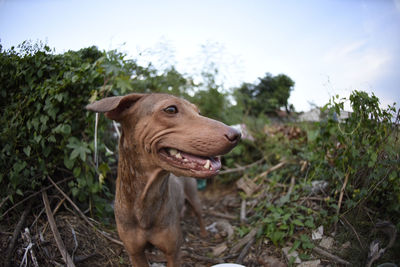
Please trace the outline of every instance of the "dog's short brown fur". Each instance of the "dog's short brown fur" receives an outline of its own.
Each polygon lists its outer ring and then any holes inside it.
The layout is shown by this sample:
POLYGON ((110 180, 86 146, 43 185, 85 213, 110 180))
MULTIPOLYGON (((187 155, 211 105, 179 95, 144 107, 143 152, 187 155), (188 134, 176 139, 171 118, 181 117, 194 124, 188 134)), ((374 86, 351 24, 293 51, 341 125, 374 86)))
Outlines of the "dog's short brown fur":
POLYGON ((220 160, 218 156, 226 153, 234 147, 240 138, 240 132, 220 122, 201 116, 196 106, 185 100, 166 94, 132 94, 124 96, 106 98, 86 106, 89 111, 104 112, 107 117, 121 123, 122 135, 120 139, 119 148, 118 176, 116 186, 115 213, 118 232, 128 253, 133 266, 149 266, 143 249, 150 243, 154 245, 165 253, 169 266, 180 266, 179 248, 182 242, 182 235, 179 220, 184 203, 185 197, 194 209, 199 219, 201 232, 204 236, 206 232, 201 215, 201 205, 197 194, 196 181, 192 178, 178 178, 174 175, 201 178, 207 178, 216 175, 221 166, 220 160))

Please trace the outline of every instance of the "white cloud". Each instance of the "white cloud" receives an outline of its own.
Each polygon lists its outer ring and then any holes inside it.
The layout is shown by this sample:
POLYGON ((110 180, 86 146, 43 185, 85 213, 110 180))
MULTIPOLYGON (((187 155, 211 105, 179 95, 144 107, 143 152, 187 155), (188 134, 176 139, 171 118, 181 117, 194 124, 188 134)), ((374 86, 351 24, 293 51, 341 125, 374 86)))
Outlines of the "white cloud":
POLYGON ((392 58, 389 51, 368 46, 367 42, 364 40, 360 40, 331 49, 324 57, 322 62, 326 64, 325 72, 326 70, 327 75, 332 75, 335 80, 340 81, 340 85, 347 87, 351 84, 373 83, 384 75, 387 71, 391 58, 392 58))
POLYGON ((338 57, 342 58, 351 56, 351 54, 359 52, 367 43, 367 40, 358 40, 351 43, 339 46, 333 48, 324 56, 324 60, 328 62, 334 61, 338 59, 338 57))

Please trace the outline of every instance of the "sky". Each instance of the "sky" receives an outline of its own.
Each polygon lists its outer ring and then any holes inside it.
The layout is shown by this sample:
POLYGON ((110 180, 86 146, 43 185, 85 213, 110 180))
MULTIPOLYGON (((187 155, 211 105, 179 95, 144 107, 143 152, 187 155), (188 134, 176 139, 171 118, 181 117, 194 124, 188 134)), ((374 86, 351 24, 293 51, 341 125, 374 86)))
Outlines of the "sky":
POLYGON ((226 90, 244 82, 255 83, 268 72, 274 75, 286 74, 296 83, 289 100, 297 111, 307 111, 315 105, 321 106, 327 103, 331 97, 338 94, 342 97, 348 97, 353 90, 363 90, 378 96, 383 107, 400 101, 400 0, 307 0, 303 1, 289 0, 221 0, 183 1, 155 0, 142 1, 102 0, 0 0, 0 44, 6 49, 19 44, 25 40, 42 41, 59 53, 95 45, 104 50, 116 49, 127 54, 127 58, 137 59, 139 63, 145 64, 152 61, 159 69, 173 64, 180 72, 193 77, 212 62, 220 69, 219 81, 226 90))

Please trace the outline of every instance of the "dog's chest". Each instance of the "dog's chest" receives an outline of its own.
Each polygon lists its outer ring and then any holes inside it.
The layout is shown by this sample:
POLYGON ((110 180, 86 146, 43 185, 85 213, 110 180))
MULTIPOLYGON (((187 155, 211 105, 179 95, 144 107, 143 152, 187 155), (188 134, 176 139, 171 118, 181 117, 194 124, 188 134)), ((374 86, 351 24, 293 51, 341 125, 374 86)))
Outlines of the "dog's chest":
POLYGON ((168 183, 164 186, 157 186, 158 184, 150 187, 145 197, 141 199, 140 194, 132 192, 132 189, 128 190, 125 186, 120 185, 120 190, 116 191, 115 212, 117 223, 126 228, 135 228, 145 230, 156 228, 167 228, 179 221, 181 212, 184 204, 184 195, 183 184, 173 176, 167 178, 168 183))

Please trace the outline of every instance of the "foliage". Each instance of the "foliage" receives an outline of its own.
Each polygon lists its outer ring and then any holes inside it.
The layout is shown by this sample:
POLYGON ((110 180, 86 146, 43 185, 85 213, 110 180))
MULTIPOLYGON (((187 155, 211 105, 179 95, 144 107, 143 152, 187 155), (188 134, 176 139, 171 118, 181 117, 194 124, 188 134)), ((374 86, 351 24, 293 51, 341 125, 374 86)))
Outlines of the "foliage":
POLYGON ((383 109, 379 107, 379 100, 375 95, 369 96, 366 92, 354 91, 349 99, 353 111, 347 119, 342 120, 337 117, 343 113, 345 99, 333 98, 322 110, 325 114, 325 118, 318 124, 316 129, 309 132, 309 150, 304 156, 313 163, 309 173, 312 178, 326 180, 332 185, 331 190, 333 198, 337 200, 342 187, 344 187, 344 202, 345 213, 354 208, 366 205, 370 208, 378 208, 382 216, 389 220, 400 217, 400 165, 398 152, 400 147, 397 125, 399 121, 399 117, 394 106, 383 109), (345 176, 348 176, 348 183, 344 186, 345 176))
MULTIPOLYGON (((89 114, 84 110, 92 91, 103 84, 103 74, 98 66, 99 61, 104 55, 94 47, 87 48, 76 52, 69 51, 62 55, 53 55, 47 46, 33 46, 28 43, 23 43, 18 49, 12 48, 6 51, 0 50, 0 82, 2 86, 0 102, 2 108, 0 141, 5 145, 1 147, 0 161, 1 169, 0 180, 1 186, 0 193, 1 197, 8 197, 13 201, 41 188, 48 182, 47 177, 51 177, 57 181, 61 180, 71 173, 75 176, 75 180, 69 183, 72 193, 81 201, 94 200, 96 195, 108 195, 108 189, 96 179, 97 175, 91 157, 92 144, 88 136, 93 136, 94 114, 89 114)), ((98 205, 98 212, 105 212, 106 205, 98 205)))
POLYGON ((293 106, 289 106, 288 99, 295 83, 291 78, 284 74, 280 74, 276 76, 272 76, 269 72, 264 77, 259 79, 259 83, 257 84, 244 83, 235 91, 234 95, 238 105, 242 107, 246 114, 253 116, 258 116, 261 114, 272 114, 283 107, 288 111, 293 110, 293 106))
MULTIPOLYGON (((257 202, 249 216, 249 225, 240 226, 239 233, 243 234, 251 227, 261 228, 263 235, 276 245, 288 246, 305 253, 314 246, 310 239, 311 231, 324 224, 328 232, 334 230, 336 222, 357 208, 364 215, 366 211, 364 207, 368 208, 368 222, 362 222, 371 230, 373 223, 379 220, 386 220, 397 223, 400 217, 399 206, 400 201, 399 158, 400 145, 398 135, 399 114, 393 106, 383 110, 379 105, 379 101, 374 95, 370 96, 364 92, 354 91, 349 99, 353 111, 347 119, 343 119, 344 99, 335 98, 322 109, 323 116, 321 121, 313 124, 305 123, 286 124, 282 126, 263 124, 254 118, 251 128, 256 150, 266 163, 247 170, 243 175, 261 187, 260 191, 250 196, 242 196, 250 203, 257 202), (313 192, 311 182, 326 181, 329 186, 317 196, 313 192), (287 134, 292 127, 299 127, 303 133, 292 139, 287 134), (268 169, 284 162, 284 167, 275 170, 269 174, 268 169), (311 205, 306 201, 311 195, 320 201, 311 205), (343 200, 339 200, 340 191, 343 190, 343 200), (345 179, 348 174, 348 181, 345 185, 345 179)), ((255 160, 243 153, 249 163, 255 160)), ((247 146, 240 149, 247 151, 255 148, 247 146)))

